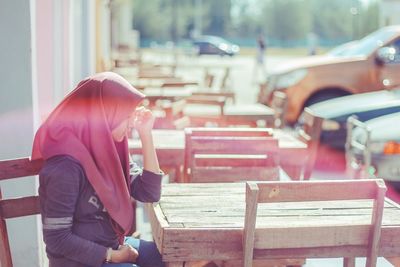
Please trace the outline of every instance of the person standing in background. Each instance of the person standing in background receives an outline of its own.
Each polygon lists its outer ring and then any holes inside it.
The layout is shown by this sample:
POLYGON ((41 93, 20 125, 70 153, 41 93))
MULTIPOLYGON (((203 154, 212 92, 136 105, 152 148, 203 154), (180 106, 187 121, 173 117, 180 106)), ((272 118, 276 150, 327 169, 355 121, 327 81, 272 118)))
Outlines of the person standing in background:
POLYGON ((262 77, 261 81, 263 81, 266 79, 267 71, 266 73, 265 56, 266 50, 267 48, 264 36, 261 32, 257 37, 256 56, 256 60, 254 69, 253 74, 253 83, 257 83, 259 80, 259 73, 261 69, 261 73, 262 77))

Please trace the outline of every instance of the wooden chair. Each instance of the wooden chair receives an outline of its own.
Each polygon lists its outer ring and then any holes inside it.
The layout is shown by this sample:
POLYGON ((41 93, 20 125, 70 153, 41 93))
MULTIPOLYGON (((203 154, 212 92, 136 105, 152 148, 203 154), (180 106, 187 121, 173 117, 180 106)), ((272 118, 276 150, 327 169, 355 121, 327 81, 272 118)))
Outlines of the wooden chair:
MULTIPOLYGON (((6 199, 2 199, 1 188, 0 189, 0 266, 5 267, 11 267, 13 266, 11 253, 7 229, 6 220, 19 217, 34 215, 40 214, 40 208, 39 197, 38 195, 6 199)), ((40 160, 32 160, 29 158, 17 158, 19 159, 1 160, 0 163, 0 181, 13 179, 14 180, 20 179, 25 177, 38 175, 43 165, 44 161, 40 160)), ((136 221, 134 218, 133 229, 131 230, 136 230, 136 221)), ((140 235, 137 231, 132 234, 137 237, 140 235)), ((134 210, 136 207, 136 203, 132 203, 134 210)))
POLYGON ((156 118, 154 128, 161 129, 183 129, 190 125, 190 121, 189 117, 183 115, 183 110, 187 103, 185 99, 174 101, 175 102, 167 101, 161 102, 160 109, 154 111, 156 118))
POLYGON ((288 101, 287 96, 284 92, 280 91, 274 91, 273 96, 271 103, 271 107, 274 111, 274 128, 284 128, 285 126, 285 116, 287 108, 287 105, 288 101))
POLYGON ((203 87, 208 88, 212 88, 214 82, 215 76, 213 74, 209 73, 209 72, 206 68, 203 81, 203 87))
POLYGON ((272 137, 270 129, 266 128, 258 128, 254 129, 248 128, 185 128, 185 159, 183 172, 184 174, 184 182, 228 182, 250 180, 275 180, 279 179, 279 170, 278 141, 272 137))
POLYGON ((366 226, 362 225, 351 224, 347 227, 339 228, 326 227, 326 233, 330 232, 334 233, 330 240, 328 234, 326 238, 319 238, 312 247, 323 247, 327 246, 327 242, 331 242, 328 248, 332 257, 344 257, 344 266, 354 266, 355 262, 354 254, 349 253, 342 255, 344 245, 355 246, 360 246, 366 249, 367 260, 366 265, 368 267, 376 266, 377 255, 379 246, 384 200, 386 189, 384 182, 380 179, 370 179, 366 180, 317 181, 265 182, 246 182, 246 207, 243 238, 243 266, 248 267, 252 266, 253 258, 268 258, 270 249, 286 251, 288 255, 296 255, 295 250, 303 249, 305 251, 312 248, 303 248, 301 239, 309 237, 309 233, 301 234, 299 228, 299 235, 290 235, 290 231, 279 236, 270 237, 268 231, 263 231, 262 227, 256 227, 257 207, 259 203, 318 201, 339 201, 368 199, 373 201, 371 212, 371 225, 366 232, 359 229, 366 226), (345 236, 345 240, 335 240, 338 235, 345 236))
MULTIPOLYGON (((1 187, 0 189, 0 229, 1 233, 0 242, 0 261, 2 267, 11 267, 13 266, 11 254, 6 223, 6 219, 15 218, 25 216, 40 214, 39 197, 37 196, 30 196, 11 199, 3 199, 1 193, 1 187)), ((43 161, 38 160, 32 161, 28 158, 19 158, 21 159, 5 160, 0 161, 0 180, 13 179, 24 177, 37 175, 43 165, 43 161)))
POLYGON ((356 116, 350 116, 347 120, 347 133, 345 146, 346 156, 346 171, 350 174, 352 178, 372 178, 370 174, 369 170, 371 166, 371 155, 370 144, 371 130, 367 127, 365 123, 358 120, 356 116), (363 133, 364 139, 357 139, 353 138, 353 131, 355 127, 358 127, 363 133), (356 150, 360 151, 362 156, 361 158, 357 158, 355 151, 356 150))
POLYGON ((302 141, 307 144, 307 160, 301 175, 300 174, 300 179, 308 180, 311 176, 312 171, 314 167, 317 155, 319 144, 323 119, 312 112, 312 110, 306 107, 303 113, 303 125, 298 129, 297 133, 297 137, 302 141))
POLYGON ((220 88, 222 91, 229 91, 231 89, 229 84, 230 78, 230 67, 226 67, 224 73, 224 75, 223 75, 221 83, 220 88))

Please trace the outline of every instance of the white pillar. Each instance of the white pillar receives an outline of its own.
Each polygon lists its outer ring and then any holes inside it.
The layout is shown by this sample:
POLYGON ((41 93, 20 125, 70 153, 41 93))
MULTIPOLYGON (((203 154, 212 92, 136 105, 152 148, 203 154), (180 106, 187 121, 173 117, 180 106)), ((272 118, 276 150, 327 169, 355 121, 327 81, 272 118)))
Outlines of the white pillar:
MULTIPOLYGON (((0 35, 4 37, 0 45, 0 78, 1 82, 0 95, 0 159, 29 156, 31 152, 31 147, 34 133, 33 92, 34 85, 32 51, 30 1, 20 0, 1 0, 0 5, 0 35)), ((40 227, 39 216, 31 216, 8 220, 7 224, 14 266, 42 266, 40 254, 41 234, 37 231, 40 227)), ((4 197, 10 197, 33 194, 37 194, 37 181, 33 178, 28 178, 18 182, 5 181, 0 183, 1 189, 4 197)))

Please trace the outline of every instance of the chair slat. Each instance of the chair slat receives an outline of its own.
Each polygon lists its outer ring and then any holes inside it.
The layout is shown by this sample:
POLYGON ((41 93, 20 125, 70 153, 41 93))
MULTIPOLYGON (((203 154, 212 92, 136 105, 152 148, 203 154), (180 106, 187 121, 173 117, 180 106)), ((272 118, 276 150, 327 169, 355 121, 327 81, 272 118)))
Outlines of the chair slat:
POLYGON ((23 177, 27 176, 36 175, 38 174, 43 165, 43 161, 41 160, 30 160, 30 158, 18 158, 20 159, 6 160, 1 160, 0 163, 0 180, 4 180, 19 177, 23 177))
POLYGON ((25 197, 12 199, 8 199, 0 200, 0 218, 6 219, 38 214, 40 213, 40 204, 38 196, 28 196, 30 197, 25 197))
POLYGON ((272 183, 266 182, 257 184, 264 194, 260 194, 259 203, 276 202, 307 201, 347 200, 350 199, 372 199, 376 197, 377 192, 376 190, 377 186, 385 186, 382 182, 374 180, 355 180, 343 181, 340 180, 336 181, 309 181, 305 183, 301 181, 281 182, 276 182, 272 183))

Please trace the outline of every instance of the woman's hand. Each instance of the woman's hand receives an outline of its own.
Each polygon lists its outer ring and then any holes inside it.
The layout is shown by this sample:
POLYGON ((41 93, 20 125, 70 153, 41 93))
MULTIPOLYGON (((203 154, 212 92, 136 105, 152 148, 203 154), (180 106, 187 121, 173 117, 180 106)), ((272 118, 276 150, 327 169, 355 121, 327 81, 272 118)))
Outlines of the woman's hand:
POLYGON ((138 251, 134 248, 131 246, 127 244, 123 245, 122 245, 117 249, 119 250, 113 250, 111 256, 111 261, 114 263, 135 263, 138 256, 138 251))
POLYGON ((138 108, 137 108, 135 112, 134 126, 137 131, 138 131, 139 135, 145 134, 149 134, 153 128, 154 124, 155 118, 150 110, 142 106, 138 108))

